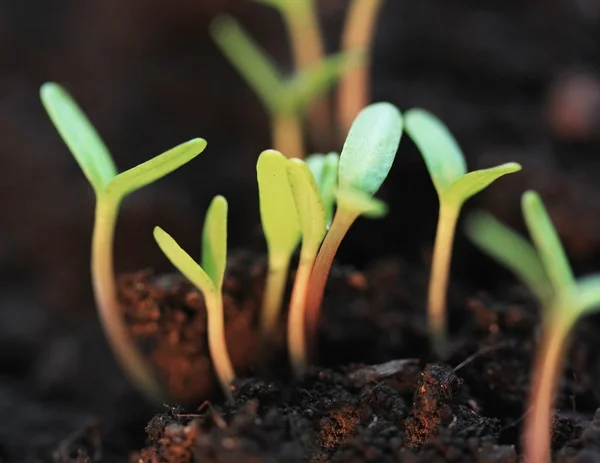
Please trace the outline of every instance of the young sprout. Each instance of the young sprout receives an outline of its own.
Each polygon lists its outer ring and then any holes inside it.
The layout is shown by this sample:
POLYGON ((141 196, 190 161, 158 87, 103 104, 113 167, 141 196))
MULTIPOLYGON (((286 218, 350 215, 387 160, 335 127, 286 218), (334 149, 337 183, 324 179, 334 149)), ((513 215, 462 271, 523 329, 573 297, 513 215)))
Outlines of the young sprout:
POLYGON ((201 291, 204 297, 207 313, 207 328, 209 349, 216 373, 224 393, 228 400, 233 400, 230 386, 235 376, 227 348, 224 325, 222 290, 227 256, 227 215, 228 205, 226 199, 221 196, 216 196, 212 201, 207 211, 203 230, 202 245, 202 267, 187 252, 182 249, 172 237, 159 227, 155 227, 154 236, 160 248, 174 266, 201 291))
POLYGON ((326 283, 334 257, 344 236, 357 218, 361 215, 374 218, 383 216, 387 209, 385 204, 371 196, 376 193, 387 176, 392 165, 399 145, 403 127, 402 117, 398 109, 390 103, 381 102, 370 105, 360 112, 351 127, 339 159, 338 178, 338 187, 336 192, 337 208, 332 224, 319 250, 309 282, 306 306, 307 339, 310 344, 315 343, 319 315, 326 283))
POLYGON ((550 461, 551 453, 550 446, 553 402, 562 372, 563 357, 567 348, 568 337, 576 322, 582 317, 594 311, 600 310, 600 273, 575 280, 564 250, 557 234, 538 194, 530 190, 522 196, 522 208, 526 224, 533 242, 533 246, 523 237, 507 227, 488 214, 483 213, 475 214, 469 218, 466 229, 468 237, 480 248, 514 273, 531 291, 539 299, 542 309, 541 341, 537 349, 529 400, 529 410, 526 414, 523 440, 525 463, 544 463, 550 461))
POLYGON ((412 109, 405 114, 405 129, 418 148, 425 162, 439 198, 439 213, 428 294, 428 318, 432 347, 437 354, 442 357, 445 346, 447 328, 446 315, 446 299, 453 243, 456 225, 460 211, 465 201, 488 186, 500 177, 520 170, 521 166, 516 163, 507 163, 496 167, 474 171, 468 173, 465 158, 455 139, 441 121, 431 114, 421 109, 412 109))
POLYGON ((91 270, 95 297, 103 327, 115 356, 129 379, 150 398, 159 401, 162 396, 161 388, 152 370, 132 340, 121 312, 121 308, 117 298, 112 256, 114 232, 120 203, 130 193, 157 180, 185 164, 204 150, 207 142, 201 139, 193 139, 125 172, 118 174, 110 153, 94 128, 77 104, 63 88, 54 83, 45 83, 40 90, 41 100, 53 123, 93 188, 96 196, 96 206, 92 245, 91 270))
POLYGON ((327 228, 330 227, 333 217, 333 213, 335 202, 335 194, 337 187, 338 176, 339 154, 332 152, 326 155, 318 154, 313 154, 306 158, 306 162, 315 179, 325 210, 327 222, 327 228))
POLYGON ((301 122, 303 114, 312 101, 331 87, 340 75, 358 63, 363 57, 358 53, 346 53, 333 55, 305 69, 299 70, 289 79, 284 78, 273 62, 253 40, 237 21, 227 15, 216 19, 211 26, 211 34, 216 43, 258 96, 271 118, 273 147, 289 158, 303 158, 305 154, 301 122))
POLYGON ((288 178, 287 165, 288 160, 280 153, 274 150, 267 150, 260 154, 257 164, 257 175, 262 225, 268 248, 268 271, 267 280, 261 313, 260 327, 263 338, 266 342, 272 338, 280 314, 283 296, 286 284, 291 256, 297 247, 300 240, 300 224, 288 178))
POLYGON ((301 160, 294 159, 287 161, 287 171, 292 192, 302 231, 302 242, 299 263, 291 299, 288 320, 288 342, 290 358, 294 372, 298 376, 304 374, 308 365, 307 358, 305 320, 305 306, 309 280, 318 251, 327 230, 327 219, 325 209, 318 186, 307 164, 301 160))

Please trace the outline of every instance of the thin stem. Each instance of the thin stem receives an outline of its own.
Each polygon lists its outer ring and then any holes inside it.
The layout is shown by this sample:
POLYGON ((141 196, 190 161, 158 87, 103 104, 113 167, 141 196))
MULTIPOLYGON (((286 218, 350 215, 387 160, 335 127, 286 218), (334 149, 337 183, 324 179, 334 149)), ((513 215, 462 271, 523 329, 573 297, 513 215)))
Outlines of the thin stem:
POLYGON ((335 215, 331 226, 322 244, 315 261, 308 286, 308 292, 306 304, 306 334, 308 341, 310 347, 314 349, 321 307, 324 295, 324 291, 335 255, 342 241, 348 230, 360 214, 356 212, 344 209, 339 207, 335 215))
MULTIPOLYGON (((529 397, 530 410, 525 419, 523 439, 525 463, 543 463, 550 462, 551 452, 550 446, 553 409, 553 404, 562 370, 564 352, 569 332, 573 323, 563 317, 555 317, 543 326, 544 331, 542 341, 538 347, 537 351, 529 397)), ((566 313, 563 306, 562 310, 558 310, 552 313, 566 313)))
POLYGON ((288 275, 290 259, 289 255, 282 257, 278 255, 269 259, 269 266, 262 307, 260 324, 261 334, 264 342, 268 342, 273 336, 281 310, 283 297, 288 275))
POLYGON ((122 314, 120 305, 117 298, 113 264, 113 242, 118 206, 119 205, 98 197, 96 208, 92 247, 92 259, 91 268, 95 298, 103 328, 115 356, 122 368, 133 384, 143 391, 148 398, 157 402, 161 400, 163 394, 156 378, 151 368, 142 354, 134 343, 122 314))
POLYGON ((302 131, 302 124, 300 119, 297 115, 284 112, 272 114, 272 131, 273 147, 278 151, 288 158, 304 158, 304 145, 302 131))
POLYGON ((454 236, 457 221, 460 210, 460 205, 446 204, 441 200, 433 254, 433 258, 428 293, 428 315, 429 331, 433 349, 438 356, 442 357, 446 341, 447 327, 446 302, 454 236))
POLYGON ((374 37, 376 20, 383 0, 354 0, 351 4, 345 24, 342 40, 342 51, 362 50, 365 54, 364 62, 345 73, 340 82, 337 99, 337 111, 338 123, 343 134, 348 132, 356 116, 368 103, 370 99, 370 51, 374 37))
POLYGON ((207 310, 208 326, 208 337, 209 349, 216 373, 227 400, 233 401, 233 397, 231 391, 231 384, 235 377, 234 369, 233 369, 228 351, 225 333, 223 303, 221 289, 216 289, 215 291, 205 292, 205 301, 207 310))

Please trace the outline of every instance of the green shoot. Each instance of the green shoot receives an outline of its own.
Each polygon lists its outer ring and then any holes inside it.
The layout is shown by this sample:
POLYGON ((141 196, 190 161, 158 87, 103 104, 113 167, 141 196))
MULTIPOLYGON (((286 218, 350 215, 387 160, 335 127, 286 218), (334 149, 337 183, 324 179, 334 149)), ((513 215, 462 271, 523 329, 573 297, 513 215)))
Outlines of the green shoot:
POLYGON ((542 338, 537 350, 529 399, 529 411, 526 415, 523 440, 525 463, 549 462, 551 455, 550 443, 554 396, 561 376, 563 357, 567 348, 569 334, 578 319, 594 311, 600 310, 600 274, 575 279, 558 235, 538 194, 529 190, 523 195, 522 202, 523 213, 533 244, 489 215, 481 213, 470 216, 466 229, 468 237, 480 248, 514 273, 531 291, 539 299, 542 309, 542 338))
POLYGON ((453 136, 439 119, 424 110, 414 109, 407 112, 405 119, 406 131, 421 152, 439 198, 439 215, 434 248, 428 295, 428 318, 432 347, 439 356, 443 356, 445 346, 447 329, 446 312, 446 298, 454 237, 456 225, 461 209, 466 200, 484 189, 500 177, 520 170, 521 166, 516 163, 508 163, 495 167, 467 173, 466 161, 461 150, 453 136))
POLYGON ((376 193, 391 169, 401 138, 403 127, 402 117, 398 109, 390 103, 383 102, 370 105, 361 111, 352 125, 340 155, 338 171, 337 208, 332 224, 318 253, 309 282, 309 290, 306 303, 307 337, 311 345, 315 342, 320 311, 327 279, 337 250, 350 227, 360 215, 379 217, 385 214, 386 206, 371 196, 376 193))
POLYGON ((288 273, 291 256, 297 247, 300 240, 301 232, 300 224, 294 200, 288 178, 287 164, 288 160, 279 152, 272 150, 267 150, 260 154, 257 164, 257 177, 259 189, 260 208, 262 225, 268 248, 268 272, 265 292, 261 314, 260 328, 263 338, 266 342, 272 338, 280 314, 288 273))
POLYGON ((327 219, 323 202, 316 182, 307 164, 300 160, 289 160, 286 165, 292 192, 302 231, 302 243, 299 263, 291 298, 288 320, 288 343, 290 357, 295 374, 299 376, 305 373, 308 364, 307 357, 305 323, 305 306, 309 280, 316 256, 326 231, 327 219))
POLYGON ((121 313, 121 308, 117 298, 112 256, 114 233, 120 203, 130 193, 161 178, 185 164, 204 150, 207 142, 201 139, 193 139, 125 172, 118 174, 110 153, 94 128, 77 104, 65 90, 55 83, 45 83, 40 90, 41 100, 50 118, 93 188, 96 196, 96 208, 92 244, 91 270, 95 297, 101 321, 111 347, 122 368, 132 382, 145 393, 148 398, 159 401, 163 395, 158 380, 133 341, 121 313))
POLYGON ((342 44, 342 51, 351 51, 360 50, 363 54, 363 60, 361 64, 351 69, 342 76, 337 94, 337 115, 341 130, 346 133, 349 129, 355 117, 369 102, 370 78, 369 80, 370 52, 375 33, 375 23, 384 0, 353 0, 350 5, 343 31, 342 44))
POLYGON ((202 267, 191 256, 178 245, 174 239, 159 227, 154 228, 154 236, 160 248, 174 266, 201 291, 204 298, 207 312, 208 334, 209 349, 212 361, 224 393, 228 400, 233 401, 230 386, 235 376, 227 348, 225 333, 222 291, 227 255, 227 217, 228 205, 226 199, 221 196, 216 196, 211 203, 207 211, 203 230, 202 249, 202 267))
POLYGON ((335 202, 335 194, 337 187, 337 181, 339 158, 337 153, 332 152, 326 155, 314 154, 306 158, 306 162, 312 173, 316 181, 325 210, 327 222, 327 228, 330 227, 333 217, 333 213, 335 202))

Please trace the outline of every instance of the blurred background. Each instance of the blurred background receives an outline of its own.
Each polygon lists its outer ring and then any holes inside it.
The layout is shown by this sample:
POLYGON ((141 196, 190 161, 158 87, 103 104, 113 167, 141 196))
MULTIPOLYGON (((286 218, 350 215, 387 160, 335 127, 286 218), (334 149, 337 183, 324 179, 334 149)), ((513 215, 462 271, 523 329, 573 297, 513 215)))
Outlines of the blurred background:
MULTIPOLYGON (((90 333, 89 349, 105 351, 95 317, 89 274, 89 256, 94 204, 93 192, 48 119, 39 101, 39 86, 46 81, 56 81, 67 88, 97 127, 122 171, 198 135, 208 140, 207 150, 181 170, 130 197, 122 206, 116 239, 116 266, 122 272, 152 267, 160 271, 171 270, 152 240, 152 228, 157 223, 174 235, 186 249, 199 253, 201 224, 206 206, 215 194, 224 194, 230 202, 230 249, 265 250, 259 226, 255 172, 256 156, 270 145, 268 118, 257 98, 215 46, 208 33, 208 24, 220 13, 233 14, 286 70, 291 66, 286 31, 276 10, 247 0, 0 0, 0 375, 0 411, 39 398, 72 397, 76 392, 58 388, 75 368, 63 359, 73 348, 68 333, 90 333), (22 378, 34 379, 23 390, 22 378)), ((390 101, 403 110, 417 106, 431 110, 448 125, 460 143, 472 169, 510 161, 522 162, 524 172, 504 178, 468 204, 488 209, 514 226, 521 227, 519 197, 526 187, 540 191, 578 270, 598 269, 600 233, 600 0, 386 0, 378 22, 373 50, 372 99, 390 101)), ((432 243, 437 215, 437 200, 421 158, 406 136, 394 167, 379 196, 390 203, 390 216, 379 222, 360 220, 340 250, 340 260, 360 267, 381 256, 397 253, 410 261, 426 261, 432 243)), ((474 288, 494 284, 482 266, 488 265, 459 234, 454 263, 455 277, 474 288)), ((337 50, 348 0, 320 0, 318 5, 329 52, 337 50)), ((12 455, 15 436, 0 424, 0 454, 12 455)), ((100 366, 90 374, 90 381, 105 375, 100 366)), ((110 355, 106 355, 107 368, 114 368, 110 355)))

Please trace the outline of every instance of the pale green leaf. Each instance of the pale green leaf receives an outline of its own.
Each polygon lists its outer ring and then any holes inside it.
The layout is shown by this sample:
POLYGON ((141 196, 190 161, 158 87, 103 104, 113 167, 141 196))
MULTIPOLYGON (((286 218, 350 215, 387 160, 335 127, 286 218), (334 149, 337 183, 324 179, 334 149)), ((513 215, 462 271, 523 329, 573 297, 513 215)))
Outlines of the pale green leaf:
POLYGON ((48 82, 42 85, 40 91, 41 100, 50 118, 82 170, 84 174, 98 195, 102 194, 105 186, 113 179, 117 172, 115 165, 107 148, 94 127, 74 100, 65 89, 55 83, 48 82))
POLYGON ((215 293, 217 289, 210 277, 190 255, 180 247, 172 237, 159 227, 155 227, 154 232, 154 236, 160 248, 174 266, 203 293, 206 298, 215 293))
POLYGON ((326 155, 316 154, 307 157, 306 161, 313 175, 318 186, 325 210, 328 228, 333 220, 333 212, 335 201, 335 192, 337 187, 337 183, 339 159, 339 155, 333 152, 326 155))
POLYGON ((467 235, 472 242, 484 252, 515 274, 518 279, 537 297, 544 306, 548 307, 554 292, 546 271, 533 245, 524 237, 510 228, 503 224, 490 214, 483 212, 474 212, 467 219, 465 229, 467 235))
POLYGON ((507 174, 516 172, 521 170, 521 166, 517 163, 511 162, 494 167, 470 172, 462 177, 455 180, 449 188, 447 188, 443 195, 444 199, 461 206, 467 199, 484 189, 497 179, 507 174))
POLYGON ((259 157, 257 164, 257 177, 259 190, 260 210, 263 229, 269 250, 269 254, 280 254, 284 256, 291 255, 298 245, 301 233, 299 220, 287 173, 287 159, 280 153, 274 150, 265 150, 259 157))
POLYGON ((110 197, 119 200, 128 194, 145 186, 167 175, 185 164, 194 158, 204 150, 207 144, 205 140, 197 138, 181 144, 157 156, 150 160, 117 175, 105 188, 105 194, 110 197))
POLYGON ((577 317, 584 313, 594 312, 600 310, 600 274, 595 274, 577 279, 577 287, 575 297, 576 305, 575 309, 577 317))
POLYGON ((219 195, 213 199, 207 211, 204 224, 202 246, 202 266, 213 282, 219 292, 222 288, 226 265, 227 257, 227 222, 228 204, 225 198, 219 195))
POLYGON ((302 231, 302 251, 315 256, 326 232, 327 220, 323 203, 321 199, 317 184, 308 166, 304 161, 297 159, 292 159, 287 161, 287 169, 290 185, 299 219, 302 231))
POLYGON ((388 211, 387 204, 359 190, 352 187, 347 187, 345 188, 339 188, 336 192, 336 196, 339 207, 346 210, 350 210, 369 218, 380 218, 386 215, 388 211))
POLYGON ((522 205, 523 213, 528 229, 547 274, 558 297, 563 297, 571 292, 575 286, 575 282, 573 274, 565 252, 558 235, 545 208, 539 195, 533 191, 528 191, 523 194, 522 201, 522 205))
POLYGON ((424 160, 438 195, 442 197, 452 184, 467 173, 467 168, 464 156, 457 142, 446 126, 432 114, 422 109, 411 109, 405 115, 405 130, 419 150, 424 160))
POLYGON ((392 104, 384 102, 379 102, 368 106, 360 112, 351 127, 340 155, 338 179, 340 187, 344 189, 351 187, 360 190, 366 194, 371 195, 377 191, 389 173, 398 149, 403 129, 402 117, 399 110, 392 104))

